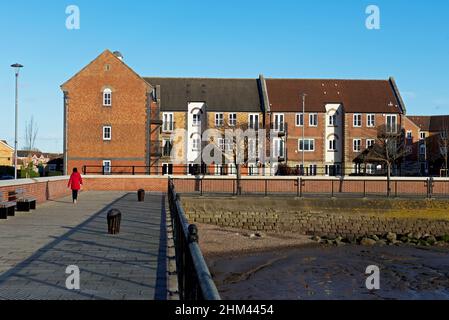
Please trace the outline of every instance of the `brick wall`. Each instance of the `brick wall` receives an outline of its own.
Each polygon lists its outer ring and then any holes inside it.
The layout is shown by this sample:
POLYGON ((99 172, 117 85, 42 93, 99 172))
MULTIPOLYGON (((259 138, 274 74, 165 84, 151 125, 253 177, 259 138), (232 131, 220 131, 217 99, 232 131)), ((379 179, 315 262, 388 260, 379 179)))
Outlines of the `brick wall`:
POLYGON ((68 187, 67 189, 68 177, 57 177, 53 178, 42 178, 21 180, 17 183, 13 181, 8 181, 0 182, 0 194, 2 194, 4 200, 8 199, 8 192, 14 191, 18 189, 22 189, 25 191, 25 195, 35 197, 38 203, 41 203, 50 200, 58 199, 58 198, 69 195, 71 192, 68 187))
POLYGON ((73 167, 80 167, 87 162, 102 166, 102 160, 111 160, 113 166, 117 164, 138 165, 145 161, 147 152, 147 111, 148 93, 152 90, 151 86, 136 74, 127 66, 109 51, 105 51, 97 58, 62 86, 67 95, 67 141, 68 173, 71 173, 73 167), (106 87, 112 90, 112 106, 103 106, 103 91, 106 87), (112 126, 112 136, 111 141, 103 141, 103 126, 112 126))

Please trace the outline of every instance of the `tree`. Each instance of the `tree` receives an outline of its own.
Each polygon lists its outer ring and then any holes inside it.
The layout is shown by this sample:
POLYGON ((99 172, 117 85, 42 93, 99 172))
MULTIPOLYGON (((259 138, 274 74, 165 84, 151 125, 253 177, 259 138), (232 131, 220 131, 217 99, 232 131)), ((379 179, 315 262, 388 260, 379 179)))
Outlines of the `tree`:
POLYGON ((438 140, 439 140, 439 150, 444 162, 445 176, 448 177, 448 163, 449 143, 449 123, 445 122, 444 122, 441 129, 438 140))
POLYGON ((27 122, 26 127, 25 144, 25 148, 23 148, 27 151, 36 151, 35 145, 36 139, 38 132, 38 127, 35 121, 33 115, 30 120, 30 122, 27 122))
POLYGON ((384 125, 378 128, 377 137, 374 145, 365 151, 363 155, 363 161, 367 163, 371 162, 374 163, 381 163, 385 165, 387 177, 387 195, 391 196, 391 180, 392 168, 394 164, 399 164, 403 158, 407 154, 405 134, 405 130, 402 128, 393 127, 384 125))

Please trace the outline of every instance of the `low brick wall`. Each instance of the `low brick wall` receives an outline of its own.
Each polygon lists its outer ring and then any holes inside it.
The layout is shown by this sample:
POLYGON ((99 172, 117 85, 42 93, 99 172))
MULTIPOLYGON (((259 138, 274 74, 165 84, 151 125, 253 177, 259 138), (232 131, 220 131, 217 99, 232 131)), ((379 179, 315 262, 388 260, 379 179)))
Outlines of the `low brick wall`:
POLYGON ((83 176, 83 183, 84 181, 83 189, 87 191, 125 191, 134 192, 141 188, 149 192, 167 192, 168 184, 167 177, 135 176, 83 176))
POLYGON ((69 177, 50 177, 48 178, 23 179, 16 181, 11 180, 7 181, 0 181, 0 192, 3 196, 3 199, 8 199, 8 192, 14 191, 18 189, 23 189, 26 195, 36 197, 38 204, 50 200, 52 200, 69 195, 72 192, 67 187, 69 177))
POLYGON ((212 224, 224 227, 232 227, 256 231, 273 232, 292 232, 301 234, 333 237, 337 236, 354 237, 391 232, 399 234, 406 234, 412 232, 442 236, 449 233, 449 213, 446 219, 432 219, 408 217, 397 217, 391 218, 385 215, 385 211, 404 210, 431 210, 443 212, 449 208, 449 201, 435 201, 417 200, 413 201, 393 200, 363 200, 359 199, 345 200, 305 199, 301 200, 285 199, 278 199, 242 198, 229 200, 208 198, 191 198, 183 197, 183 206, 191 223, 201 223, 212 224))

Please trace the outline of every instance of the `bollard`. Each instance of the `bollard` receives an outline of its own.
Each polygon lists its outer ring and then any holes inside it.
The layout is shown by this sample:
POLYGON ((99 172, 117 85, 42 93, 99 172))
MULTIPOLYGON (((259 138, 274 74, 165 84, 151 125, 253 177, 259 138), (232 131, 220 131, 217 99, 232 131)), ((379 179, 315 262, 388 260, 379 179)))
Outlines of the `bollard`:
POLYGON ((121 212, 116 209, 112 209, 108 212, 107 216, 108 228, 108 233, 113 235, 116 234, 120 233, 121 216, 122 216, 121 212))
POLYGON ((137 193, 138 195, 138 202, 144 202, 145 198, 145 190, 141 189, 139 189, 137 193))

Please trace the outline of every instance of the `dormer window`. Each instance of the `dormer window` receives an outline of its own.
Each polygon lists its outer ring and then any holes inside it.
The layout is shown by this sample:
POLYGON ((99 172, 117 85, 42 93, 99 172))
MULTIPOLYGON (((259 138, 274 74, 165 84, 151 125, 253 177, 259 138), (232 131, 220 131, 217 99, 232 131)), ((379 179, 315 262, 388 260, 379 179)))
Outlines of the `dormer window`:
POLYGON ((112 90, 108 88, 103 90, 103 106, 112 106, 112 90))

